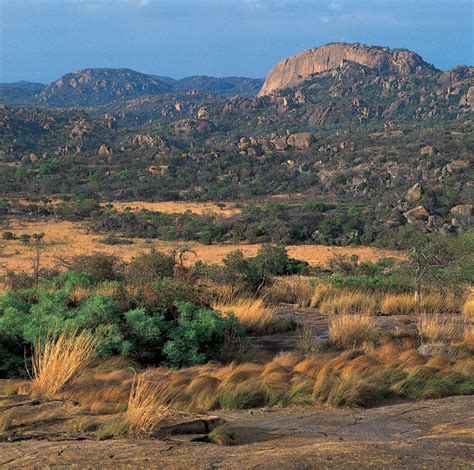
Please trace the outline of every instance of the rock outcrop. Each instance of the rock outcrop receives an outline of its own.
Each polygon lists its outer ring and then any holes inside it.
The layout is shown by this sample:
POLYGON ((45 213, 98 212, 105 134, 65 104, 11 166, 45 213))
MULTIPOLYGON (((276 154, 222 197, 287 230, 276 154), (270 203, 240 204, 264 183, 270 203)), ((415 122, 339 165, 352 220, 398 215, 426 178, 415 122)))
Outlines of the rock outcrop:
POLYGON ((314 74, 338 68, 348 62, 359 64, 381 72, 392 72, 404 75, 413 74, 420 75, 424 73, 436 72, 435 68, 426 62, 416 53, 406 50, 394 50, 382 47, 375 47, 358 44, 334 43, 304 51, 290 58, 283 60, 271 69, 258 96, 270 95, 275 90, 289 87, 314 74))

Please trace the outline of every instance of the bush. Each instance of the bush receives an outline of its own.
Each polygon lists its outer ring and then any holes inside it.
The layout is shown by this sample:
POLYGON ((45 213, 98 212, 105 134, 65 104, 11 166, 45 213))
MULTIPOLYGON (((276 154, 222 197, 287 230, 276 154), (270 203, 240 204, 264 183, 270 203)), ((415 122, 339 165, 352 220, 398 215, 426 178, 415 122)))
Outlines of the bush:
POLYGON ((44 341, 51 334, 50 340, 55 342, 55 335, 65 330, 81 331, 86 329, 100 336, 97 352, 100 357, 125 354, 135 358, 144 364, 158 365, 162 363, 177 366, 200 363, 214 357, 227 338, 243 336, 243 329, 233 316, 225 318, 218 312, 200 307, 192 302, 199 302, 198 295, 193 287, 178 284, 173 278, 164 278, 141 290, 116 282, 111 290, 110 282, 100 283, 91 274, 67 272, 50 281, 45 282, 42 287, 10 291, 0 296, 0 375, 18 374, 25 363, 24 356, 30 356, 33 344, 44 341), (129 289, 127 301, 122 304, 116 301, 113 292, 129 289))
POLYGON ((179 315, 176 326, 169 333, 170 340, 164 345, 163 352, 166 358, 165 363, 171 367, 181 367, 184 365, 203 363, 208 359, 213 357, 217 351, 217 347, 222 344, 227 336, 232 334, 242 336, 243 332, 239 324, 232 315, 227 318, 223 318, 218 312, 212 310, 199 308, 190 303, 181 303, 178 305, 179 315))
POLYGON ((152 251, 147 254, 142 254, 134 257, 130 263, 129 270, 129 277, 132 282, 136 284, 141 284, 150 283, 160 278, 173 276, 175 261, 173 257, 156 251, 152 251))
POLYGON ((67 262, 69 270, 78 273, 88 273, 96 279, 100 281, 111 280, 117 279, 117 273, 119 270, 119 259, 112 255, 97 252, 90 255, 81 255, 73 257, 69 262, 67 262))
POLYGON ((4 233, 3 231, 2 238, 4 240, 12 240, 16 239, 16 238, 15 234, 9 231, 5 231, 4 233))

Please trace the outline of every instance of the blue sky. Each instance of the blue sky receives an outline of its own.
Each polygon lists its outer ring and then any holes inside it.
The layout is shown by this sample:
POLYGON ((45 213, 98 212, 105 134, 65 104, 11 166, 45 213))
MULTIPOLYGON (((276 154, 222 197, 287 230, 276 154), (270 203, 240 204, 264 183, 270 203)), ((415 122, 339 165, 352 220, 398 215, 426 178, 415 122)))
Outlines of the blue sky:
POLYGON ((413 49, 440 69, 447 69, 457 64, 473 64, 473 0, 100 0, 0 0, 0 82, 22 80, 49 82, 68 72, 89 67, 128 67, 142 72, 179 78, 187 75, 202 74, 221 76, 233 75, 263 77, 276 62, 297 52, 329 42, 356 42, 413 49))

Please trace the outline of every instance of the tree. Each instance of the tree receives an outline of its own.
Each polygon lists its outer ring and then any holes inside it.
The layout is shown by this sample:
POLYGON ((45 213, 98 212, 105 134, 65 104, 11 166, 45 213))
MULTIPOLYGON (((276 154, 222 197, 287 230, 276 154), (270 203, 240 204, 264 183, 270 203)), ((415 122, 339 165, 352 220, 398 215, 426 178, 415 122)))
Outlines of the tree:
POLYGON ((421 237, 415 240, 412 247, 408 250, 406 262, 402 264, 401 274, 411 279, 414 286, 415 299, 421 303, 422 290, 427 286, 460 289, 474 279, 474 229, 454 236, 443 236, 435 233, 428 237, 421 237))

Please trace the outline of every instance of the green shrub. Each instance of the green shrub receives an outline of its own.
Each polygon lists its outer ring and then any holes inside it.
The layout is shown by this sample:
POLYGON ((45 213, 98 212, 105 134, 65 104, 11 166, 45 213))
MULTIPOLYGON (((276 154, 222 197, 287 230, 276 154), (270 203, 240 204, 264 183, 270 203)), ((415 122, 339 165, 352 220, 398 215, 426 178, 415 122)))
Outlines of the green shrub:
POLYGON ((156 251, 152 251, 147 254, 141 254, 133 258, 129 267, 129 277, 132 282, 139 284, 150 283, 158 279, 165 277, 171 277, 173 274, 175 265, 175 261, 173 257, 156 251))

